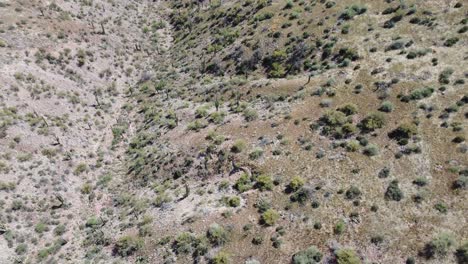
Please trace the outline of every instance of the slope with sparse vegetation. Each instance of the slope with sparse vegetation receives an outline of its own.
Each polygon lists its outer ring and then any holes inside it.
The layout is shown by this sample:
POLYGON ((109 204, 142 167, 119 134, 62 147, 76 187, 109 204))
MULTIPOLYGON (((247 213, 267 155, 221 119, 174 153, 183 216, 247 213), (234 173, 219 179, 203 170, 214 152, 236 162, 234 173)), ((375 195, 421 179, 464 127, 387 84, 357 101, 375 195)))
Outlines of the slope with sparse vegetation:
POLYGON ((466 263, 468 228, 466 223, 468 168, 466 136, 468 92, 467 84, 468 5, 461 1, 427 0, 330 1, 272 0, 195 1, 187 0, 161 1, 58 1, 48 4, 25 1, 0 1, 0 12, 6 11, 0 25, 1 124, 0 195, 0 252, 0 263, 250 263, 466 263))

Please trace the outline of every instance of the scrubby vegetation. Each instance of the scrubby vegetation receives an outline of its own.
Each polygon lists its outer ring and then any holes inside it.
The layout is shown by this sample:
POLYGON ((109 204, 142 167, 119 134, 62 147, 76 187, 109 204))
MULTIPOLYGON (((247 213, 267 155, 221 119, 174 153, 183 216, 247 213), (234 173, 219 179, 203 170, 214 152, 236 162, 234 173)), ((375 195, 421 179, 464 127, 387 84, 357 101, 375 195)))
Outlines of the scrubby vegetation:
POLYGON ((468 176, 466 128, 468 112, 466 47, 468 30, 467 7, 463 1, 392 1, 210 0, 136 1, 114 0, 0 1, 0 176, 0 263, 324 263, 466 263, 468 228, 465 220, 468 176))

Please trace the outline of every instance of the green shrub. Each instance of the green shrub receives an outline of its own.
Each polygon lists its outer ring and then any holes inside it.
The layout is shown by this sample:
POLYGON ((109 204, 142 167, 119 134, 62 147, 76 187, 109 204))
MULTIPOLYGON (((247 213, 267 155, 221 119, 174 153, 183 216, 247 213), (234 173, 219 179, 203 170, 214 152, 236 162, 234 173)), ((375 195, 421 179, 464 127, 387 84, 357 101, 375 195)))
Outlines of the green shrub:
POLYGON ((446 68, 448 69, 444 69, 439 75, 439 83, 442 84, 449 84, 450 82, 450 76, 453 74, 454 70, 450 68, 446 68))
POLYGON ((385 199, 388 200, 399 201, 404 198, 402 197, 404 196, 403 193, 399 187, 398 182, 397 180, 393 180, 389 185, 385 193, 385 199))
POLYGON ((40 234, 44 232, 49 230, 48 226, 44 223, 41 222, 37 224, 36 225, 34 230, 38 233, 40 234))
POLYGON ((236 153, 240 153, 245 149, 246 145, 245 141, 240 139, 238 141, 237 139, 231 147, 231 152, 236 153))
POLYGON ((254 160, 256 160, 260 158, 263 154, 264 153, 262 149, 258 148, 255 149, 251 152, 249 154, 249 159, 254 160))
POLYGON ((95 216, 90 217, 87 221, 86 220, 85 226, 90 228, 94 228, 102 225, 102 223, 103 223, 101 219, 95 216))
POLYGON ((406 139, 410 139, 412 136, 416 135, 418 131, 418 127, 413 123, 404 123, 400 125, 396 128, 396 129, 389 133, 389 137, 396 140, 406 139))
POLYGON ((244 108, 243 113, 244 119, 248 122, 252 121, 258 118, 258 114, 256 110, 252 108, 249 107, 245 109, 244 108))
POLYGON ((16 183, 14 182, 6 182, 0 181, 0 191, 10 191, 15 189, 16 187, 16 183))
POLYGON ((230 197, 227 202, 230 207, 238 207, 240 204, 240 198, 237 196, 232 196, 234 197, 230 197))
POLYGON ((390 168, 386 167, 383 168, 379 171, 378 176, 380 178, 386 178, 390 176, 390 168))
POLYGON ((22 255, 27 252, 28 247, 27 246, 26 244, 22 243, 23 244, 18 244, 16 248, 15 249, 15 253, 18 255, 22 255))
POLYGON ((434 91, 434 89, 430 87, 425 87, 423 88, 419 88, 414 90, 410 93, 409 98, 411 100, 419 100, 425 98, 426 98, 432 95, 434 91))
POLYGON ((414 184, 418 186, 422 187, 427 185, 427 179, 423 177, 419 177, 417 178, 413 181, 413 185, 414 184))
POLYGON ((265 212, 269 209, 271 208, 271 203, 267 200, 263 199, 259 199, 255 204, 255 206, 260 213, 264 213, 265 212))
POLYGON ((338 264, 361 264, 361 260, 360 259, 354 250, 350 249, 340 249, 335 252, 337 263, 338 264))
POLYGON ((457 37, 453 37, 448 39, 444 42, 444 46, 449 47, 451 47, 456 44, 459 40, 459 38, 457 37))
POLYGON ((460 175, 458 179, 453 182, 452 187, 454 189, 466 189, 468 185, 468 176, 462 175, 460 175))
POLYGON ((261 245, 263 242, 263 237, 259 236, 255 237, 252 239, 252 244, 257 245, 261 245))
POLYGON ((314 246, 312 246, 306 249, 307 250, 300 251, 293 255, 292 259, 292 263, 295 264, 311 264, 320 263, 320 262, 322 258, 322 253, 314 246))
POLYGON ((279 218, 280 215, 279 214, 276 210, 272 209, 269 209, 263 213, 260 220, 263 225, 270 226, 274 225, 279 218))
POLYGON ((343 106, 339 108, 338 107, 338 111, 342 112, 347 115, 347 116, 356 114, 358 110, 357 106, 354 104, 347 104, 343 106))
POLYGON ((191 122, 187 125, 187 129, 190 130, 197 131, 197 132, 202 129, 208 126, 208 124, 203 120, 196 120, 192 122, 191 122))
POLYGON ((455 253, 456 261, 457 259, 458 264, 464 264, 468 263, 468 242, 464 242, 463 244, 458 247, 455 253))
POLYGON ((273 62, 271 66, 271 68, 268 73, 268 76, 271 78, 281 78, 285 76, 286 74, 286 70, 285 68, 281 63, 277 62, 273 62))
POLYGON ((241 193, 246 191, 252 188, 253 186, 253 184, 249 176, 245 173, 244 172, 236 182, 234 186, 235 189, 241 193))
POLYGON ((377 146, 373 144, 368 144, 370 145, 367 145, 363 151, 363 155, 364 154, 367 156, 374 156, 378 155, 379 151, 378 146, 377 146))
POLYGON ((361 121, 360 125, 361 129, 365 132, 373 131, 377 129, 382 128, 385 124, 385 118, 383 114, 381 113, 371 113, 361 121))
POLYGON ((455 242, 455 241, 452 235, 448 233, 442 233, 439 235, 431 241, 426 244, 422 252, 421 252, 423 256, 429 259, 437 256, 442 257, 440 256, 445 256, 449 251, 452 246, 454 246, 455 242))
POLYGON ((360 146, 360 145, 359 141, 355 140, 351 140, 346 143, 346 150, 350 152, 354 152, 358 150, 360 146))
POLYGON ((403 49, 405 46, 405 42, 401 40, 398 40, 394 42, 387 47, 386 47, 385 51, 398 50, 403 49))
POLYGON ((54 228, 53 233, 54 231, 54 235, 59 236, 63 235, 65 233, 66 229, 65 225, 59 224, 61 225, 58 225, 54 228))
POLYGON ((256 180, 255 187, 259 189, 261 191, 272 190, 273 186, 273 181, 269 175, 261 175, 256 178, 256 180))
POLYGON ((346 199, 351 200, 357 199, 361 196, 361 192, 358 187, 354 186, 352 186, 346 191, 345 195, 346 199))
POLYGON ((79 175, 88 170, 88 166, 86 164, 82 163, 78 164, 74 171, 75 176, 76 175, 79 175))
POLYGON ((230 263, 229 259, 229 255, 227 253, 220 251, 222 252, 218 252, 210 261, 210 264, 226 264, 230 263))
POLYGON ((305 187, 301 188, 293 194, 291 195, 290 200, 293 202, 297 202, 301 204, 303 204, 308 201, 312 194, 311 190, 308 188, 303 188, 305 187))
POLYGON ((217 111, 210 114, 210 122, 217 124, 221 124, 226 116, 227 115, 226 112, 221 111, 217 111))
POLYGON ((163 192, 159 193, 153 201, 153 205, 157 207, 160 207, 167 203, 171 202, 172 200, 171 198, 166 192, 162 191, 163 192))
POLYGON ((388 101, 384 101, 381 105, 379 109, 379 111, 385 112, 388 113, 393 111, 394 109, 394 107, 392 103, 388 101))
POLYGON ((334 229, 334 233, 338 235, 342 234, 345 230, 346 229, 346 225, 345 221, 341 219, 341 221, 340 219, 336 225, 335 225, 334 229))
POLYGON ((183 232, 176 237, 173 246, 173 248, 176 254, 187 254, 193 252, 194 248, 193 249, 192 244, 196 241, 196 237, 192 234, 187 232, 183 232))
POLYGON ((141 248, 143 246, 143 242, 141 238, 134 236, 124 236, 120 238, 119 238, 114 247, 115 253, 122 257, 126 257, 131 255, 141 248))
POLYGON ((348 120, 346 116, 343 112, 332 110, 330 110, 326 112, 325 113, 320 119, 321 122, 329 126, 334 127, 340 126, 346 123, 348 120))
POLYGON ((443 203, 439 203, 435 204, 434 208, 441 213, 446 214, 448 211, 447 205, 443 203))
POLYGON ((211 225, 210 226, 206 235, 210 243, 215 246, 220 246, 224 244, 228 241, 228 232, 221 226, 215 223, 211 225))
POLYGON ((296 177, 293 177, 287 187, 289 191, 294 192, 298 190, 304 185, 304 179, 298 176, 294 176, 296 177))
POLYGON ((416 58, 425 56, 430 50, 428 49, 422 49, 418 50, 415 50, 408 52, 407 57, 407 59, 414 59, 416 58))
POLYGON ((349 20, 353 18, 358 15, 364 14, 367 10, 367 7, 358 5, 352 5, 351 7, 347 7, 342 13, 341 12, 340 19, 347 20, 349 20))

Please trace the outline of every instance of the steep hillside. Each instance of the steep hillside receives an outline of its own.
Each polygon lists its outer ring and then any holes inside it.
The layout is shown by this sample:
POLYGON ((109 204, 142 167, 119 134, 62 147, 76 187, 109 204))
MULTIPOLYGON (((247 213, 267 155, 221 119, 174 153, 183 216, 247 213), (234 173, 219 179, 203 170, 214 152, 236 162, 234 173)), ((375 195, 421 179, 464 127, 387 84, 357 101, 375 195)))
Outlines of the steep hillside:
POLYGON ((408 263, 468 263, 467 190, 468 174, 467 133, 468 5, 462 1, 427 0, 327 1, 212 0, 208 1, 152 1, 94 0, 41 2, 0 0, 0 77, 2 90, 0 116, 0 252, 0 263, 408 263))

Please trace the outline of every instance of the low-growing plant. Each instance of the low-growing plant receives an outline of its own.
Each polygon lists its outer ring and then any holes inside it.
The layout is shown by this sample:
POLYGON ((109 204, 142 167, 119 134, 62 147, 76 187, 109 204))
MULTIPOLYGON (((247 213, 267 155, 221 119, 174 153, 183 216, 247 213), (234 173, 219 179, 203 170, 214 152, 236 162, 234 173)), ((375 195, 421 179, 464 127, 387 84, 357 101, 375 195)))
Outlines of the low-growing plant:
POLYGON ((276 210, 272 209, 268 209, 261 215, 261 219, 260 220, 261 224, 268 226, 272 226, 276 223, 280 216, 278 212, 276 210))
POLYGON ((272 190, 273 186, 273 182, 272 178, 268 175, 258 175, 256 179, 255 188, 257 188, 261 191, 263 191, 272 190))
POLYGON ((421 254, 425 257, 429 259, 438 256, 440 257, 445 256, 454 245, 455 241, 452 235, 448 233, 441 233, 431 241, 426 244, 421 252, 421 254))
POLYGON ((352 186, 346 191, 345 195, 346 199, 350 200, 354 200, 359 198, 361 196, 361 192, 358 187, 354 186, 352 186))
POLYGON ((385 193, 385 199, 388 200, 399 201, 403 199, 403 193, 399 187, 398 180, 393 180, 389 185, 385 193))
POLYGON ((383 114, 381 113, 375 112, 377 113, 372 113, 370 114, 361 121, 360 124, 361 129, 365 132, 370 132, 383 127, 385 124, 385 118, 383 114))
POLYGON ((361 264, 361 261, 359 257, 353 249, 345 248, 341 249, 338 249, 335 253, 337 264, 361 264))
POLYGON ((346 224, 344 220, 340 219, 336 224, 334 227, 334 233, 338 235, 342 234, 345 230, 346 228, 346 224))
POLYGON ((124 236, 119 238, 114 247, 115 253, 122 257, 126 257, 131 255, 133 254, 143 246, 143 242, 142 239, 136 236, 132 236, 128 235, 129 236, 124 236))
POLYGON ((322 253, 314 246, 312 246, 304 250, 300 251, 293 255, 292 259, 292 263, 295 264, 311 264, 320 263, 320 262, 322 258, 322 253))
POLYGON ((394 109, 394 107, 392 103, 388 101, 384 101, 379 108, 379 112, 380 111, 388 113, 392 112, 394 109))
POLYGON ((463 264, 468 263, 468 242, 464 242, 458 247, 455 253, 456 261, 457 259, 458 264, 463 264))
POLYGON ((228 232, 221 226, 216 223, 215 223, 211 225, 210 226, 206 234, 207 237, 211 244, 215 246, 220 246, 224 244, 228 241, 228 232))
POLYGON ((245 141, 241 139, 238 140, 237 139, 231 147, 231 152, 236 153, 240 153, 245 149, 246 145, 245 141))
POLYGON ((287 187, 288 191, 290 192, 294 192, 298 190, 303 186, 305 182, 303 181, 305 180, 298 176, 294 176, 296 177, 293 177, 287 187))
POLYGON ((374 156, 378 155, 379 151, 378 146, 373 144, 370 144, 368 145, 364 148, 363 153, 364 154, 367 156, 374 156))
POLYGON ((246 191, 252 188, 254 185, 252 181, 249 176, 245 173, 243 173, 234 185, 234 188, 241 193, 246 191))

